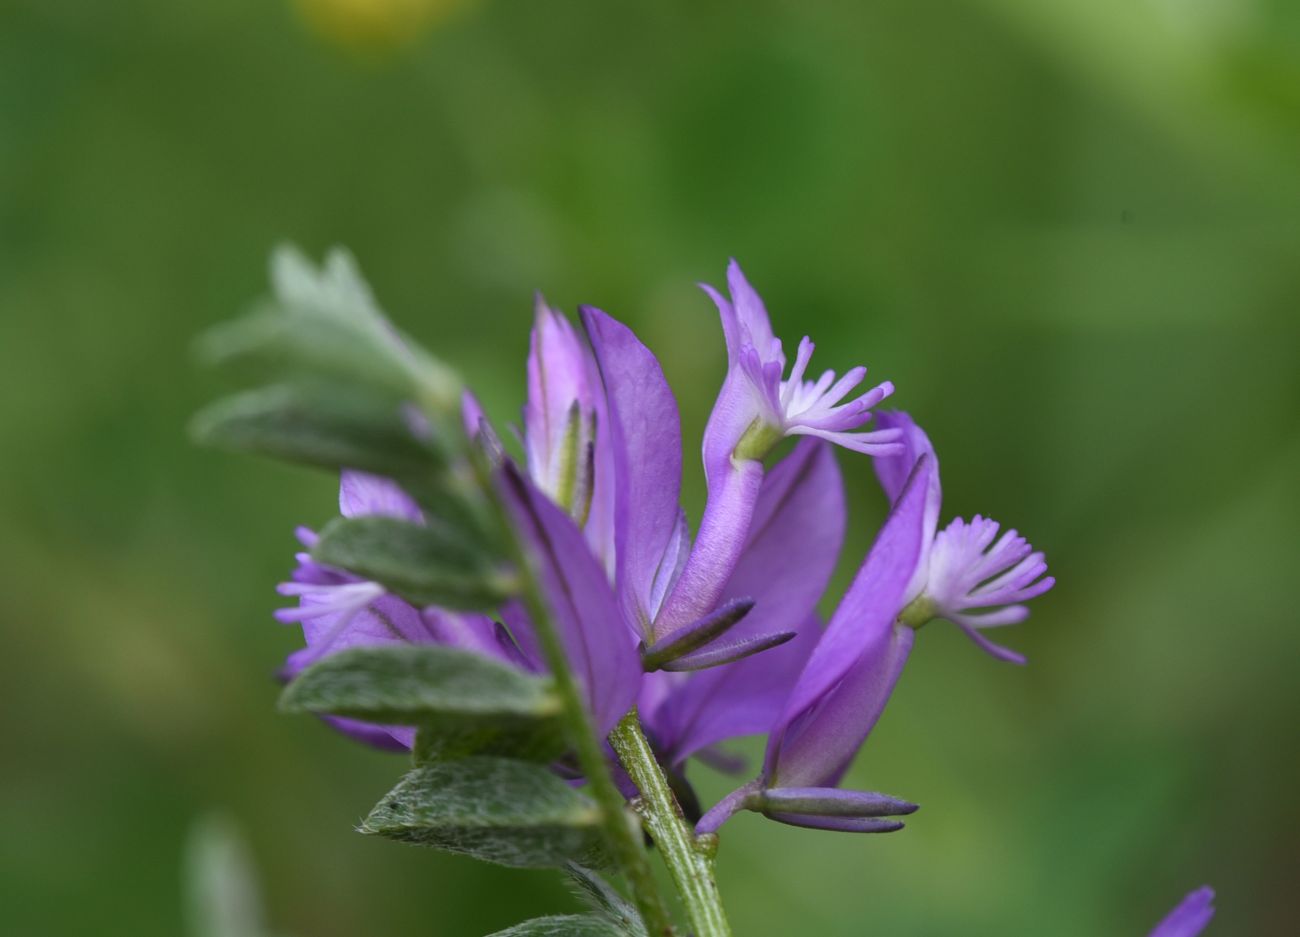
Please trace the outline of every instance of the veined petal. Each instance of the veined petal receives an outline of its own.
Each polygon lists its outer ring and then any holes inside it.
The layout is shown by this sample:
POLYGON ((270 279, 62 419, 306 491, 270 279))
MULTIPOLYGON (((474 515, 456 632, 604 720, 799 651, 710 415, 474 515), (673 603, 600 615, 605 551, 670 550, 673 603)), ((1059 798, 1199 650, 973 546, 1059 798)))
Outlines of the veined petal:
MULTIPOLYGON (((595 354, 605 392, 607 422, 598 432, 608 432, 613 453, 616 589, 628 621, 635 623, 642 635, 649 638, 656 606, 655 583, 669 547, 679 535, 679 497, 681 474, 681 436, 676 402, 655 357, 628 328, 597 309, 583 306, 581 314, 595 354)), ((676 554, 669 561, 676 566, 676 554)))
POLYGON ((905 589, 919 563, 923 537, 925 498, 932 462, 920 460, 805 667, 769 737, 765 772, 785 786, 825 786, 835 783, 877 720, 911 646, 912 629, 894 629, 905 589))
POLYGON ((603 571, 574 522, 511 464, 505 463, 496 481, 517 532, 524 538, 534 562, 570 666, 583 687, 598 730, 604 736, 627 711, 637 696, 642 672, 631 635, 622 622, 618 605, 603 571))

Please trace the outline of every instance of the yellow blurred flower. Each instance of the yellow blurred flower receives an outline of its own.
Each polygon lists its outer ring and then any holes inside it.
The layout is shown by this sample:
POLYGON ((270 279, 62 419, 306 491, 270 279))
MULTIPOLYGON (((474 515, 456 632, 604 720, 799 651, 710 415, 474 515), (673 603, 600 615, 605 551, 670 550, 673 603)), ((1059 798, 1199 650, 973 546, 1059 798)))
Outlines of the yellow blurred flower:
POLYGON ((474 0, 293 0, 302 17, 312 29, 324 38, 354 51, 369 52, 382 52, 403 46, 421 37, 428 30, 474 0))

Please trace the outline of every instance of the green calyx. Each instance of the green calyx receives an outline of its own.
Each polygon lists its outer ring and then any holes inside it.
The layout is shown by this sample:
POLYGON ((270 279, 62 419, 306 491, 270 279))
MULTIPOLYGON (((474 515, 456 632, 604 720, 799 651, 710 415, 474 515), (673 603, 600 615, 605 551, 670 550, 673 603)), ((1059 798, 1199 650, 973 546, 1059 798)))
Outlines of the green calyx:
POLYGON ((939 609, 932 599, 923 593, 902 609, 897 619, 898 623, 910 627, 915 630, 921 627, 938 616, 939 609))
POLYGON ((783 430, 756 417, 745 432, 732 453, 732 462, 762 461, 784 437, 783 430))

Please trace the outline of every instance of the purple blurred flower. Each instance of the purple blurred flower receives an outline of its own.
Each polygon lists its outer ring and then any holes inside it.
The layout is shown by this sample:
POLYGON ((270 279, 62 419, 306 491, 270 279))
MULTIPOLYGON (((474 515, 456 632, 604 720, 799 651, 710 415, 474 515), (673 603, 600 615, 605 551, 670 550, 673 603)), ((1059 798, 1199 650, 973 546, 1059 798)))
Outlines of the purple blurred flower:
POLYGON ((1187 895, 1150 933, 1147 937, 1197 937, 1206 927, 1216 912, 1212 904, 1215 894, 1211 887, 1204 886, 1187 895))

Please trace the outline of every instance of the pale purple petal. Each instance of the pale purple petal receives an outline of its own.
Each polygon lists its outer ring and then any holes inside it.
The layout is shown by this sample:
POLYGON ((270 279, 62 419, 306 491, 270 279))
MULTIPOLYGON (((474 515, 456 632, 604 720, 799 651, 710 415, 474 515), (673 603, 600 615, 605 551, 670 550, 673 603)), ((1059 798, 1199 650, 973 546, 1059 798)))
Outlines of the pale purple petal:
POLYGON ((942 494, 939 466, 933 447, 927 435, 905 411, 882 411, 876 414, 877 430, 898 430, 904 449, 903 455, 875 457, 873 463, 877 476, 891 504, 896 502, 916 463, 925 455, 933 465, 926 496, 924 528, 925 535, 921 555, 922 559, 905 593, 904 605, 915 598, 924 587, 928 575, 931 546, 936 535, 942 502, 942 494))
POLYGON ((738 566, 724 592, 728 596, 753 596, 756 606, 729 634, 738 637, 777 631, 797 621, 799 634, 791 643, 717 670, 695 673, 676 688, 653 722, 673 761, 680 761, 699 750, 732 737, 766 732, 775 721, 821 630, 814 609, 832 574, 843 539, 845 520, 844 491, 839 469, 829 445, 804 440, 767 475, 758 498, 748 542, 738 566))
MULTIPOLYGON (((657 575, 678 529, 681 470, 681 437, 677 405, 656 358, 629 329, 596 308, 583 307, 581 313, 601 374, 605 392, 607 423, 599 432, 610 432, 614 462, 616 584, 619 599, 628 618, 645 637, 650 636, 654 609, 653 595, 657 575)), ((667 562, 675 567, 676 553, 667 562)))
POLYGON ((622 621, 616 600, 604 573, 572 519, 507 462, 498 474, 498 486, 514 525, 532 555, 570 667, 586 691, 589 706, 600 733, 605 735, 635 702, 642 670, 630 630, 622 621))
POLYGON ((1213 905, 1215 893, 1210 887, 1204 886, 1187 895, 1179 905, 1150 932, 1149 937, 1198 937, 1213 917, 1215 912, 1213 905))
POLYGON ((497 625, 490 617, 479 613, 454 611, 429 606, 422 611, 422 617, 432 639, 438 644, 471 652, 507 663, 517 664, 517 657, 507 652, 499 637, 497 625))
POLYGON ((341 473, 339 500, 341 515, 350 518, 374 515, 388 516, 417 523, 423 522, 423 515, 415 501, 396 483, 387 478, 353 470, 346 470, 341 473))

